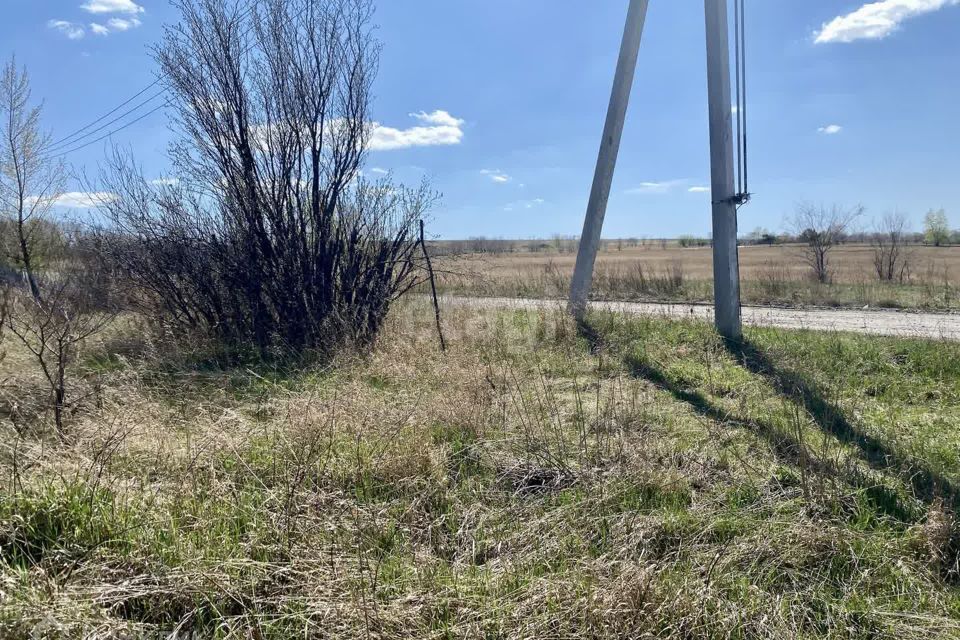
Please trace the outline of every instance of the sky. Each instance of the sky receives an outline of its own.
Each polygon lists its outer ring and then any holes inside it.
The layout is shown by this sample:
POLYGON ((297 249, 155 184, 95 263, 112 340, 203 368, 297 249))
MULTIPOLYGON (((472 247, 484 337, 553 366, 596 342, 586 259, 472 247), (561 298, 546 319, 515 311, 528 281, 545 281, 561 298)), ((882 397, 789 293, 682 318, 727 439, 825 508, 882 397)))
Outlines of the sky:
MULTIPOLYGON (((373 116, 378 125, 366 169, 372 175, 389 172, 400 182, 417 183, 426 175, 443 197, 432 213, 431 230, 438 238, 579 236, 590 188, 628 4, 623 0, 377 0, 376 32, 383 45, 373 116)), ((953 226, 960 227, 960 123, 956 122, 960 93, 960 0, 747 0, 751 203, 740 210, 740 230, 782 230, 799 203, 867 207, 862 227, 890 212, 906 214, 917 231, 927 210, 945 208, 953 226)), ((604 237, 669 237, 710 233, 710 206, 704 8, 699 0, 653 0, 650 4, 625 131, 604 230, 604 237)), ((1 0, 0 55, 13 55, 30 71, 35 97, 44 100, 44 121, 56 140, 67 136, 130 99, 156 78, 151 48, 177 16, 166 0, 1 0)), ((156 89, 143 93, 91 130, 132 109, 129 115, 98 132, 60 146, 78 173, 94 173, 110 142, 130 147, 148 174, 162 178, 170 168, 165 155, 171 133, 156 89), (83 149, 72 150, 141 117, 137 122, 83 149)), ((70 193, 62 203, 77 209, 89 203, 83 193, 70 193)))

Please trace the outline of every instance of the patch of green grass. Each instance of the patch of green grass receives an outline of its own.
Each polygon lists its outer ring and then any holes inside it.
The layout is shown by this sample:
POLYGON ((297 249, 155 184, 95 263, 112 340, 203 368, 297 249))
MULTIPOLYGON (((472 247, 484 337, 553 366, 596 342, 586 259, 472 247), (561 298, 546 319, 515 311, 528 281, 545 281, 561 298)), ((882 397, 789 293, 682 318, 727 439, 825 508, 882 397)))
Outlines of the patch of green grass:
POLYGON ((46 562, 64 568, 99 550, 108 550, 121 553, 130 550, 139 524, 136 513, 118 501, 113 493, 108 490, 77 482, 51 483, 13 493, 0 492, 0 554, 5 562, 24 568, 46 562))

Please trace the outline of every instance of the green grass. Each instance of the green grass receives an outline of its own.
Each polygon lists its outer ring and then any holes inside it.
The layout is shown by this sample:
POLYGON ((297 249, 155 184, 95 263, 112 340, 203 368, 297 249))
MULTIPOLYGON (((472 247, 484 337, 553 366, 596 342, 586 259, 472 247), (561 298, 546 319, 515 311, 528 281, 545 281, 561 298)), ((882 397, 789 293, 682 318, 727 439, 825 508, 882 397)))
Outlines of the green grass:
POLYGON ((543 312, 458 312, 446 317, 450 352, 439 354, 425 309, 413 306, 400 310, 373 355, 341 362, 335 371, 161 368, 156 362, 100 354, 95 360, 112 403, 74 419, 72 445, 21 440, 19 458, 0 456, 0 637, 29 638, 37 623, 57 622, 47 637, 137 637, 180 630, 202 637, 555 638, 960 638, 960 532, 955 515, 960 477, 960 344, 767 329, 750 329, 743 344, 725 344, 706 324, 597 314, 578 331, 566 317, 543 312))

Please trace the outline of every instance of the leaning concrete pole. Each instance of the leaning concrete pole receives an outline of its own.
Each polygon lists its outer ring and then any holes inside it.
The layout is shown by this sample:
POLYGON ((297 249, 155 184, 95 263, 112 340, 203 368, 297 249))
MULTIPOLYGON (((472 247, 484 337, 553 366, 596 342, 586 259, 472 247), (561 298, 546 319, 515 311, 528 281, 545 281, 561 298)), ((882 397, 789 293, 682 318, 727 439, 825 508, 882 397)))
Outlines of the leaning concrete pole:
POLYGON ((602 229, 624 127, 625 118, 631 92, 649 0, 631 0, 621 46, 616 73, 592 188, 589 200, 570 293, 570 310, 578 319, 583 317, 592 283, 595 262, 601 239, 602 229))
POLYGON ((738 339, 742 336, 737 231, 737 206, 735 198, 734 144, 731 105, 730 65, 727 0, 705 0, 708 85, 712 188, 714 288, 715 292, 715 321, 718 332, 727 339, 738 339))

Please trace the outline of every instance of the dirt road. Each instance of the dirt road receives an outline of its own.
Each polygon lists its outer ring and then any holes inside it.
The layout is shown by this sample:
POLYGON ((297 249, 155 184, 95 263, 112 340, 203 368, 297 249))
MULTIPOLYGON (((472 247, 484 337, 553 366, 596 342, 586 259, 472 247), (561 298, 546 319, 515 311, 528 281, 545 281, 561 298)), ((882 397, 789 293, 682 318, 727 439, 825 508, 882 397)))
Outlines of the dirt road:
MULTIPOLYGON (((904 312, 888 310, 812 309, 797 309, 743 306, 743 320, 746 325, 825 331, 841 331, 890 336, 928 338, 960 341, 960 314, 943 314, 904 312)), ((704 305, 594 301, 591 308, 628 314, 657 315, 676 318, 685 317, 713 321, 713 305, 704 305)), ((476 298, 447 296, 442 299, 444 305, 484 308, 505 308, 545 309, 564 308, 565 301, 503 298, 476 298)))

